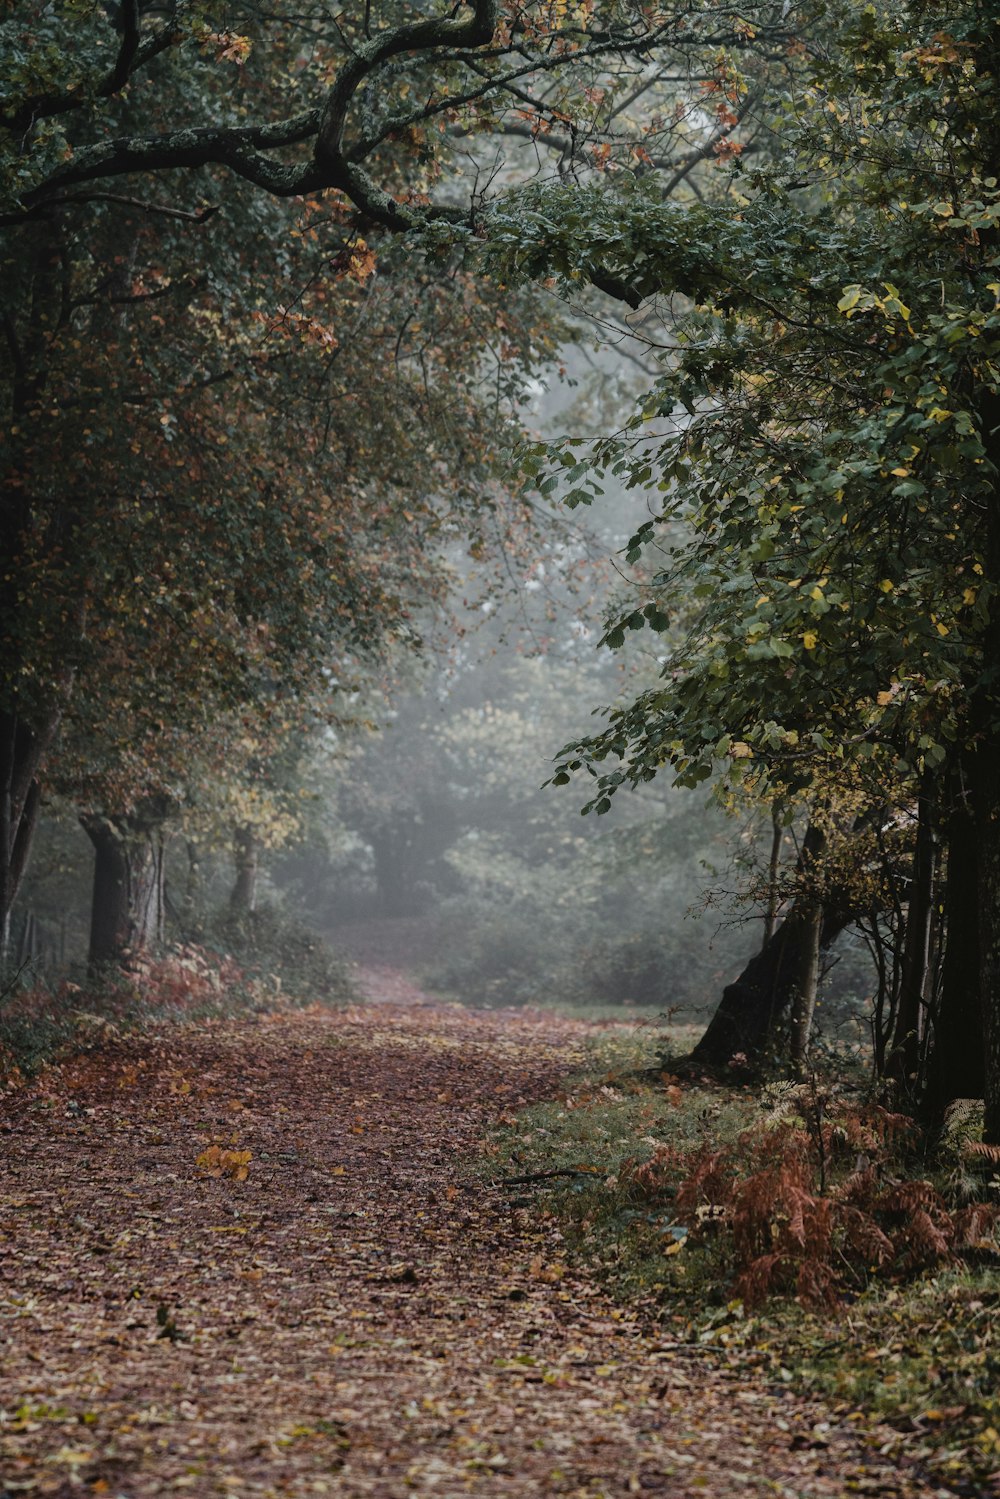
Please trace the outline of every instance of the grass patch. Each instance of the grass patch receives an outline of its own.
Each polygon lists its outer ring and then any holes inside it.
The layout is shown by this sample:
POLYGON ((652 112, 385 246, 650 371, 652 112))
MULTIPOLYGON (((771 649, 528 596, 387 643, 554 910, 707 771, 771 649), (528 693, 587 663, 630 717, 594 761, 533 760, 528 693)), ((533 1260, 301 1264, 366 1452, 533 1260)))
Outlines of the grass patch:
POLYGON ((920 1140, 890 1113, 817 1086, 818 1118, 807 1118, 810 1094, 783 1089, 681 1085, 666 1072, 656 1073, 663 1033, 610 1031, 594 1039, 592 1064, 561 1099, 531 1107, 493 1137, 490 1170, 507 1179, 514 1204, 556 1219, 573 1253, 601 1276, 614 1295, 665 1328, 668 1337, 710 1346, 756 1378, 823 1397, 843 1419, 886 1421, 898 1430, 900 1445, 973 1494, 1000 1466, 1000 1358, 995 1339, 1000 1317, 1000 1277, 991 1183, 956 1155, 930 1158, 920 1140), (554 1170, 577 1173, 553 1179, 516 1181, 554 1170))

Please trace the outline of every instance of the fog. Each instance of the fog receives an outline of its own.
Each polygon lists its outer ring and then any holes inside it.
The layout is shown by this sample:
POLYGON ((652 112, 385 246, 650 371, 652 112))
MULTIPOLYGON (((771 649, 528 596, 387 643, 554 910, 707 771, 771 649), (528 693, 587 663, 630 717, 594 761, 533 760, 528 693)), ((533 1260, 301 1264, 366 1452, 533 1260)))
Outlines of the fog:
MULTIPOLYGON (((310 931, 352 962, 402 969, 434 992, 475 1005, 557 1005, 666 1013, 676 1020, 701 1020, 762 939, 761 913, 738 898, 749 870, 761 857, 761 829, 725 815, 706 792, 674 789, 667 774, 636 792, 621 791, 606 816, 580 816, 590 788, 585 774, 564 787, 545 786, 560 748, 594 728, 594 713, 658 676, 662 637, 643 631, 618 653, 598 646, 607 610, 627 597, 629 583, 617 554, 650 509, 647 495, 612 488, 589 510, 540 509, 529 544, 477 564, 456 541, 450 600, 419 622, 424 647, 403 653, 345 705, 342 721, 290 749, 280 834, 263 833, 249 903, 310 931)), ((46 973, 82 978, 86 960, 91 849, 71 810, 51 796, 14 925, 17 955, 46 973)), ((622 422, 648 375, 640 345, 626 342, 564 348, 561 368, 528 391, 523 419, 541 437, 593 434, 622 422)), ((165 900, 167 936, 175 942, 221 947, 232 941, 234 869, 227 831, 188 818, 168 829, 165 900)))

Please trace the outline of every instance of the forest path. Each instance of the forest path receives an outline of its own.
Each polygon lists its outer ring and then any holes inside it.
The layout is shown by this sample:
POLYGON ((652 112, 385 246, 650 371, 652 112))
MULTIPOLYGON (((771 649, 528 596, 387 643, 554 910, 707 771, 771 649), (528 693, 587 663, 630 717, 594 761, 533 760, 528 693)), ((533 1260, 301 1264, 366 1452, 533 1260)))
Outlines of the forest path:
POLYGON ((849 1428, 816 1429, 817 1409, 763 1390, 695 1353, 661 1348, 565 1260, 559 1236, 476 1179, 470 1163, 488 1122, 526 1100, 552 1094, 580 1058, 587 1026, 548 1015, 390 1002, 384 991, 378 1006, 173 1027, 66 1063, 0 1103, 0 1317, 7 1344, 0 1356, 0 1495, 228 1496, 480 1496, 755 1495, 934 1494, 871 1452, 849 1428))

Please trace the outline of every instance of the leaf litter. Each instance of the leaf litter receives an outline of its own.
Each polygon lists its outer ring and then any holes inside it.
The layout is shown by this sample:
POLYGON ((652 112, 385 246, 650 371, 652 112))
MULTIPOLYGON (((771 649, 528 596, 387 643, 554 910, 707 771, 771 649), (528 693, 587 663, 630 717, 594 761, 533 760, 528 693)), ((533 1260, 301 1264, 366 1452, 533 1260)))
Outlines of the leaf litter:
POLYGON ((736 1359, 719 1364, 682 1345, 668 1347, 568 1259, 558 1229, 483 1182, 475 1160, 485 1132, 503 1115, 554 1093, 582 1060, 590 1025, 539 1011, 476 1011, 431 1002, 404 980, 377 969, 368 978, 373 1006, 336 1012, 320 1009, 170 1028, 56 1065, 0 1102, 5 1161, 0 1178, 0 1494, 146 1499, 167 1494, 262 1496, 579 1496, 806 1496, 951 1494, 894 1453, 893 1433, 861 1432, 810 1402, 764 1385, 736 1359))

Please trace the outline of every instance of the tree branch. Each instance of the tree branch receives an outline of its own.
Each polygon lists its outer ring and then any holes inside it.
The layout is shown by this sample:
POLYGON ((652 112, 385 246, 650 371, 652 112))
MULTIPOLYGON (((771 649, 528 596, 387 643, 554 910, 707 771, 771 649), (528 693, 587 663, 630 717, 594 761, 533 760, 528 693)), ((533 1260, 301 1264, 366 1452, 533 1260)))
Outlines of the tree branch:
POLYGON ((132 66, 140 45, 140 22, 138 0, 122 0, 121 11, 122 40, 116 62, 103 87, 108 95, 113 95, 123 88, 131 75, 132 66))

